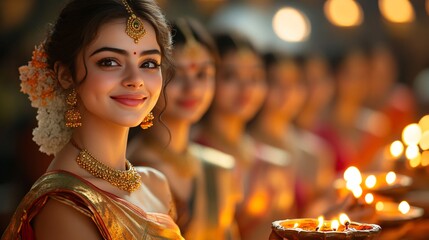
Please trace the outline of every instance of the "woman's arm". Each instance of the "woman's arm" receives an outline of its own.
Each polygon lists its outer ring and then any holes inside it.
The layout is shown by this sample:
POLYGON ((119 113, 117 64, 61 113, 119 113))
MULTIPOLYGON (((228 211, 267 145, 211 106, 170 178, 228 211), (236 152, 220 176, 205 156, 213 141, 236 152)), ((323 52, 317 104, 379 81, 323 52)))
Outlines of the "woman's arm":
POLYGON ((62 203, 50 197, 49 199, 43 208, 34 219, 33 224, 36 239, 41 240, 72 240, 76 239, 97 240, 103 239, 95 223, 87 216, 72 207, 62 203))

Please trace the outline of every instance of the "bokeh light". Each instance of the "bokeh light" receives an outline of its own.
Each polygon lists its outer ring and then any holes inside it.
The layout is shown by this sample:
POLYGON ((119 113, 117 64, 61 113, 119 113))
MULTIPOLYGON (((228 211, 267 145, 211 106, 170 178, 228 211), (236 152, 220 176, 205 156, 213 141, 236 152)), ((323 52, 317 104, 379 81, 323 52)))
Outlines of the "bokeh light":
POLYGON ((410 205, 407 203, 409 202, 403 201, 398 205, 398 210, 403 214, 405 214, 409 212, 410 210, 410 205))
POLYGON ((385 19, 386 19, 391 22, 398 23, 405 23, 413 21, 415 19, 415 15, 414 10, 409 0, 379 0, 379 6, 381 13, 385 19))
POLYGON ((367 193, 365 196, 365 201, 368 205, 369 204, 373 203, 374 199, 374 197, 372 193, 367 193))
POLYGON ((402 133, 402 138, 403 142, 407 145, 416 145, 418 144, 420 140, 422 135, 422 131, 419 125, 415 123, 411 124, 409 124, 409 125, 405 127, 402 133))
MULTIPOLYGON (((424 116, 420 119, 418 123, 420 127, 422 132, 424 132, 428 130, 429 130, 429 115, 426 115, 424 116)), ((428 1, 429 3, 429 0, 428 1)))
POLYGON ((390 185, 394 183, 396 179, 396 173, 392 171, 391 171, 387 173, 386 178, 386 182, 390 185))
POLYGON ((370 175, 366 178, 365 183, 366 187, 370 189, 372 188, 376 185, 376 181, 377 181, 375 176, 374 175, 370 175))
POLYGON ((396 141, 394 141, 390 146, 390 152, 392 156, 396 158, 403 154, 404 148, 404 146, 402 142, 398 140, 396 141))
POLYGON ((415 158, 420 155, 420 153, 419 149, 417 145, 411 145, 407 147, 405 154, 406 158, 410 160, 415 158))
POLYGON ((429 166, 429 151, 423 151, 423 153, 421 155, 421 165, 425 167, 428 166, 429 166))
POLYGON ((325 14, 329 21, 335 25, 345 27, 349 27, 356 26, 360 25, 363 21, 363 12, 359 4, 353 0, 329 0, 325 2, 324 9, 325 14))
POLYGON ((311 30, 310 22, 306 16, 300 11, 294 8, 288 7, 284 7, 277 11, 273 18, 273 23, 272 21, 274 31, 278 37, 285 41, 294 42, 300 42, 306 40, 310 34, 311 30))
POLYGON ((420 140, 419 145, 422 150, 428 150, 429 148, 429 131, 425 131, 422 135, 422 136, 420 140))

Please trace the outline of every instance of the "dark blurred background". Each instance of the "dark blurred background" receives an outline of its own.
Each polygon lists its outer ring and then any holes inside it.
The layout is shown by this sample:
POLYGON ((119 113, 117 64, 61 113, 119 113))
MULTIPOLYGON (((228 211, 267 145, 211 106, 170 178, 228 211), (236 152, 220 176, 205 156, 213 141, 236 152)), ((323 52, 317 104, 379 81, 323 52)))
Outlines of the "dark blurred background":
MULTIPOLYGON (((248 36, 261 51, 276 51, 296 56, 318 52, 328 56, 356 45, 368 45, 379 42, 387 44, 393 49, 398 61, 399 81, 413 89, 421 117, 428 112, 429 92, 429 0, 397 0, 393 1, 383 0, 297 0, 293 1, 281 0, 157 0, 170 20, 183 16, 191 16, 198 19, 212 31, 233 30, 248 36)), ((68 1, 60 0, 0 0, 0 215, 0 233, 10 217, 10 213, 34 181, 42 174, 52 157, 38 152, 38 148, 32 141, 32 130, 36 124, 35 116, 36 112, 31 106, 25 95, 20 93, 18 67, 27 63, 30 58, 34 46, 43 40, 50 22, 54 21, 62 7, 68 1)))

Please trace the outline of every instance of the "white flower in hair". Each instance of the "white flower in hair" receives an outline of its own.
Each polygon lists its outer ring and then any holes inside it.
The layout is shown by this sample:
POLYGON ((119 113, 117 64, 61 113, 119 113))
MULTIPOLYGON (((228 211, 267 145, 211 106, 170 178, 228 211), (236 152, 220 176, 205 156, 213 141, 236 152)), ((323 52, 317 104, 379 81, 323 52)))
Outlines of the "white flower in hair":
POLYGON ((38 109, 36 118, 38 121, 38 126, 33 131, 33 139, 40 147, 40 151, 49 155, 57 153, 69 140, 71 136, 71 129, 68 129, 65 125, 64 115, 67 107, 65 103, 65 92, 59 85, 53 70, 49 68, 47 61, 47 54, 44 49, 44 42, 36 47, 33 53, 32 59, 28 64, 19 68, 22 92, 28 94, 32 106, 38 109))

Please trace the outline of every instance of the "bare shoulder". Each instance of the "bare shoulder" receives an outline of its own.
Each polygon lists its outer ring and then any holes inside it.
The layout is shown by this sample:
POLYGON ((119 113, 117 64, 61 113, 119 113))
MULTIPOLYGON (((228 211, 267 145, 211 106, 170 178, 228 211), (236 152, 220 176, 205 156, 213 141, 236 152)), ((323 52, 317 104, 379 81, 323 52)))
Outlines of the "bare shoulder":
POLYGON ((90 217, 68 205, 62 203, 54 199, 50 198, 42 209, 33 221, 33 225, 35 233, 36 239, 41 240, 50 240, 87 239, 91 240, 94 239, 103 239, 97 227, 90 217))
POLYGON ((163 184, 167 184, 168 186, 166 176, 161 172, 153 168, 149 167, 135 166, 137 167, 135 167, 139 174, 141 175, 143 183, 145 183, 149 182, 152 184, 156 183, 163 184))

